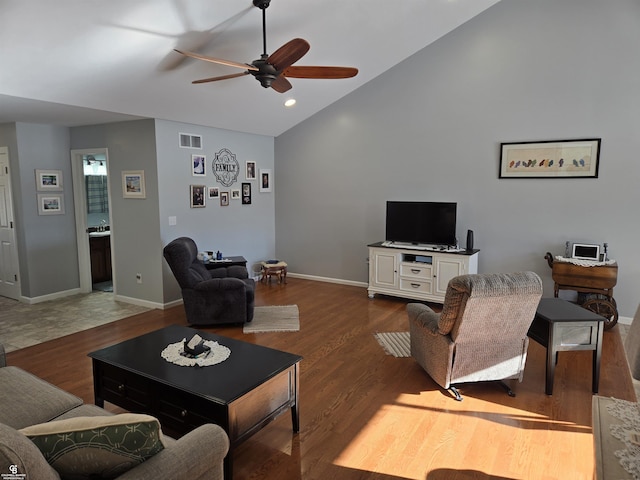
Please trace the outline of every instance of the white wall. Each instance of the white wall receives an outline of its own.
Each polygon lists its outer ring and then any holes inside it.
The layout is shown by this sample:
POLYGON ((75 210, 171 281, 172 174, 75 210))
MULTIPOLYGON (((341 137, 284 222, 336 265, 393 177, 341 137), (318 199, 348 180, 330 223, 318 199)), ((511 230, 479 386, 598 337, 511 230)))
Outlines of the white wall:
POLYGON ((562 255, 565 241, 610 244, 610 255, 621 265, 615 295, 621 316, 633 316, 639 300, 640 259, 638 218, 640 166, 637 157, 640 140, 640 94, 636 84, 640 74, 640 3, 632 0, 599 1, 595 0, 510 0, 496 5, 386 73, 276 139, 276 253, 289 263, 290 272, 367 282, 367 244, 384 238, 385 202, 391 200, 458 201, 458 237, 463 243, 467 229, 474 229, 481 273, 532 270, 543 276, 547 296, 552 295, 551 271, 543 258, 546 251, 562 255), (602 138, 600 173, 598 179, 498 179, 500 142, 588 138, 602 138))

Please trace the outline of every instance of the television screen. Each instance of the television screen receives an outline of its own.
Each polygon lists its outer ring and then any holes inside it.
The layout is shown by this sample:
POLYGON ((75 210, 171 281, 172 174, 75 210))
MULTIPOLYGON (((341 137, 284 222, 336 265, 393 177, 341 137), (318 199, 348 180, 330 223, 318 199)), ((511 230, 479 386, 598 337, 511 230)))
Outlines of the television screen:
POLYGON ((398 201, 388 201, 386 213, 386 241, 403 242, 414 244, 443 245, 456 245, 456 222, 457 204, 450 202, 420 202, 398 201))

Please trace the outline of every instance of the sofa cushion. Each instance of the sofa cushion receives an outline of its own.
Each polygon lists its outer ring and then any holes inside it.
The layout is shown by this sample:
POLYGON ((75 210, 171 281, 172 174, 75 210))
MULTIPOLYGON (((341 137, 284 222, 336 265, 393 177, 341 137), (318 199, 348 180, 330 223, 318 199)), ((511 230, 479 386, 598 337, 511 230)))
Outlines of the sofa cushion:
POLYGON ((9 366, 0 368, 0 412, 0 422, 17 429, 38 423, 46 422, 66 412, 83 403, 81 399, 64 391, 45 381, 15 366, 9 366))
POLYGON ((25 479, 59 480, 61 478, 54 469, 49 465, 40 451, 33 442, 20 432, 6 425, 0 423, 0 470, 3 475, 13 473, 9 471, 9 466, 15 466, 17 470, 15 475, 24 475, 25 479))
POLYGON ((159 421, 151 415, 127 414, 91 417, 77 417, 64 420, 57 420, 25 428, 20 431, 34 442, 51 466, 65 479, 112 479, 150 458, 164 448, 159 421))

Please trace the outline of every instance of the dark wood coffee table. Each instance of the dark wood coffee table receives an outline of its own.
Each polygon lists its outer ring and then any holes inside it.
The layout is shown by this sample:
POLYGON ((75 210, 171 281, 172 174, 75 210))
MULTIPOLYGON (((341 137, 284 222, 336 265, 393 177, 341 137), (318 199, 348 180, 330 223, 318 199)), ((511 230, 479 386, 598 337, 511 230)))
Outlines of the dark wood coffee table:
POLYGON ((559 298, 542 298, 540 302, 534 319, 528 332, 528 336, 545 347, 547 351, 545 393, 552 396, 555 368, 559 351, 593 350, 592 391, 597 394, 599 386, 600 362, 605 318, 579 306, 559 298))
POLYGON ((303 357, 281 351, 185 327, 173 325, 91 353, 93 366, 95 405, 102 406, 107 401, 133 412, 147 413, 159 419, 165 431, 171 435, 182 435, 205 423, 214 423, 223 427, 230 438, 230 450, 225 460, 225 478, 232 479, 233 449, 286 410, 291 409, 293 432, 299 432, 299 363, 303 357), (191 338, 196 332, 204 339, 216 341, 232 350, 230 357, 222 363, 205 367, 185 367, 170 363, 161 357, 161 352, 167 345, 191 338))

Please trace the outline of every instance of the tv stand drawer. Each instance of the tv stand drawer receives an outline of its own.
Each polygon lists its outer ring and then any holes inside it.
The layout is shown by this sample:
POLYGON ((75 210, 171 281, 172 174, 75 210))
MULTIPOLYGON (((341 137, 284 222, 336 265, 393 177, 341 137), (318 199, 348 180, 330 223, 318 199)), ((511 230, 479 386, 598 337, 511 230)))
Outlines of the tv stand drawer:
POLYGON ((400 263, 400 276, 409 279, 419 279, 430 280, 432 277, 432 269, 431 265, 419 263, 400 263))
POLYGON ((428 294, 432 293, 432 285, 431 281, 427 281, 423 280, 402 278, 400 280, 400 290, 413 292, 420 293, 424 293, 428 294))

